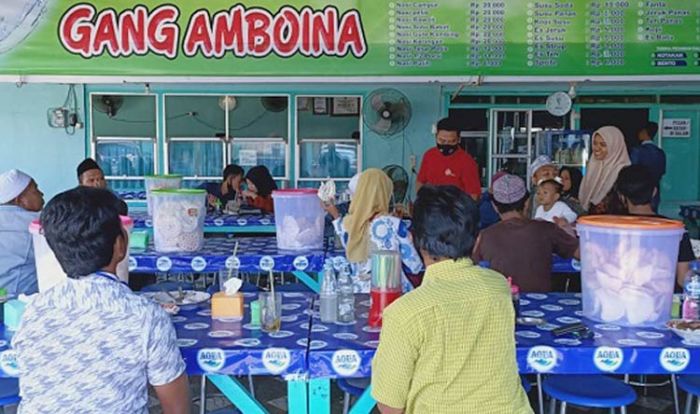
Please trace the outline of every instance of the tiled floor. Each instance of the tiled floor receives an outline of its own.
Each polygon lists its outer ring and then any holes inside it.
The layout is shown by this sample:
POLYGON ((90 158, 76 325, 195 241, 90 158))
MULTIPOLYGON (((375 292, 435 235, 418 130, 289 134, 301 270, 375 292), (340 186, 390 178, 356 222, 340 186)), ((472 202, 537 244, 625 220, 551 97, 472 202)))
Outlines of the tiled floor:
MULTIPOLYGON (((635 405, 628 409, 628 414, 673 414, 674 412, 671 390, 670 386, 658 388, 648 388, 646 397, 642 388, 636 388, 639 397, 635 405)), ((255 381, 256 395, 271 414, 279 414, 286 413, 286 385, 283 380, 273 377, 257 377, 255 381)), ((226 414, 237 413, 227 399, 223 397, 213 385, 209 384, 207 388, 207 413, 226 414)), ((342 413, 343 399, 342 392, 334 385, 332 391, 332 414, 342 413)), ((576 408, 572 407, 567 412, 571 414, 586 414, 609 413, 610 410, 576 408)), ((191 377, 192 395, 199 396, 200 377, 191 377)), ((150 414, 162 414, 157 398, 152 397, 152 406, 150 410, 150 414)), ((533 406, 536 410, 537 404, 536 389, 530 395, 533 406)), ((193 402, 192 409, 193 414, 199 413, 199 404, 198 399, 193 402)), ((650 378, 649 381, 665 380, 667 376, 657 378, 650 378)), ((684 409, 685 396, 681 396, 681 409, 684 409)), ((243 384, 247 383, 247 379, 240 379, 243 384)))

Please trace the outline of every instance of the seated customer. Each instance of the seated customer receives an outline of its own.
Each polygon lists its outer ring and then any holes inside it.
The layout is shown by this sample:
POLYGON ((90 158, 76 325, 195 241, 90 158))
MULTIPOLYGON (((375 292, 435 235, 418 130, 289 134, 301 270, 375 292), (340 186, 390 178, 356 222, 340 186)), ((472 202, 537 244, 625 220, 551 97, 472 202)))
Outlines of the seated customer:
POLYGON ((38 287, 32 237, 29 231, 29 226, 31 222, 39 218, 39 212, 44 204, 43 193, 39 190, 35 181, 28 175, 18 170, 11 170, 0 174, 0 288, 5 288, 10 296, 16 296, 22 293, 27 294, 37 293, 38 287))
MULTIPOLYGON (((619 173, 616 184, 616 191, 620 197, 620 201, 626 208, 629 215, 666 218, 655 213, 653 206, 654 195, 656 191, 656 183, 655 178, 651 173, 648 168, 641 165, 634 165, 623 168, 619 173)), ((680 245, 676 275, 678 285, 682 287, 684 283, 684 279, 692 261, 696 260, 692 247, 688 233, 685 232, 681 241, 680 245)))
POLYGON ((148 413, 149 399, 147 385, 153 386, 165 413, 190 413, 189 385, 184 362, 176 342, 175 330, 167 313, 155 303, 134 293, 115 276, 117 264, 127 255, 128 237, 121 224, 117 209, 117 199, 110 191, 81 187, 57 195, 44 209, 41 220, 47 241, 69 278, 37 296, 27 307, 20 327, 11 342, 16 351, 19 368, 21 404, 20 413, 148 413))
POLYGON ((247 191, 243 191, 243 195, 247 204, 252 207, 258 208, 264 213, 274 213, 274 205, 272 197, 272 192, 278 188, 268 169, 264 166, 256 166, 249 170, 246 176, 247 191))
POLYGON ((577 214, 563 201, 561 201, 562 193, 562 184, 557 176, 555 179, 551 179, 538 183, 536 196, 539 206, 536 211, 535 219, 542 220, 554 223, 557 218, 562 219, 571 224, 575 223, 577 219, 577 214))
MULTIPOLYGON (((103 189, 107 189, 107 183, 103 172, 95 160, 91 158, 87 158, 78 165, 77 170, 78 181, 81 186, 103 189)), ((119 210, 119 215, 128 216, 128 205, 122 200, 118 200, 119 210)))
MULTIPOLYGON (((373 249, 380 250, 390 250, 400 252, 404 268, 414 274, 419 273, 423 268, 423 264, 411 241, 408 225, 390 213, 389 208, 390 200, 393 193, 393 184, 391 180, 381 169, 368 169, 361 173, 350 207, 349 214, 343 217, 338 217, 333 223, 335 230, 345 248, 347 260, 353 265, 354 274, 353 278, 355 293, 369 293, 371 285, 371 259, 370 254, 373 249)), ((403 291, 412 290, 412 285, 404 275, 403 281, 403 291)))
POLYGON ((218 207, 223 210, 229 201, 234 201, 240 191, 240 187, 244 176, 244 172, 243 168, 235 164, 231 164, 226 167, 223 172, 223 181, 220 183, 211 182, 200 185, 199 188, 207 191, 207 200, 209 207, 213 209, 218 207))
POLYGON ((508 277, 512 277, 513 281, 523 292, 549 292, 551 288, 551 274, 553 253, 565 258, 578 257, 579 243, 577 239, 553 223, 530 219, 523 214, 528 197, 524 181, 519 177, 512 175, 504 175, 494 182, 493 187, 494 205, 501 218, 500 222, 482 231, 478 239, 472 256, 475 262, 488 261, 491 268, 508 277))
POLYGON ((383 313, 383 324, 378 348, 372 364, 372 395, 377 401, 381 413, 492 413, 524 414, 533 412, 518 375, 514 334, 514 313, 510 290, 504 277, 493 271, 475 266, 469 258, 473 246, 478 225, 478 208, 470 197, 455 187, 436 187, 424 186, 419 192, 414 208, 414 238, 427 267, 422 285, 390 305, 383 313))

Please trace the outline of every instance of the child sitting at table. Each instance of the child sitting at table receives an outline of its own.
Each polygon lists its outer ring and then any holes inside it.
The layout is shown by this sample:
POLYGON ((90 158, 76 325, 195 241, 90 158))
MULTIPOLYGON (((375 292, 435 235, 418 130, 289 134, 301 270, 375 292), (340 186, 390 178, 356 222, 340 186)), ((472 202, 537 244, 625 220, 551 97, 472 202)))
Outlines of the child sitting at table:
POLYGON ((555 222, 555 218, 565 219, 569 223, 573 223, 577 220, 577 215, 567 204, 560 200, 563 188, 560 177, 545 180, 537 184, 537 201, 539 205, 536 211, 535 219, 551 222, 555 222))
MULTIPOLYGON (((400 219, 392 215, 389 210, 390 199, 393 192, 393 184, 391 180, 381 169, 369 169, 362 172, 350 205, 349 214, 343 217, 338 217, 333 223, 336 232, 345 248, 348 261, 352 264, 354 273, 353 280, 355 293, 369 293, 371 285, 371 259, 370 254, 372 249, 381 250, 391 250, 400 252, 404 267, 414 274, 419 273, 423 268, 423 264, 410 238, 408 225, 400 219)), ((403 290, 407 291, 413 288, 404 274, 403 281, 403 290)), ((324 206, 329 211, 333 206, 324 206)))
POLYGON ((247 190, 243 191, 243 195, 246 199, 247 204, 252 207, 258 208, 264 213, 274 213, 274 206, 272 198, 272 192, 278 188, 268 169, 264 166, 256 166, 248 171, 246 178, 247 190))

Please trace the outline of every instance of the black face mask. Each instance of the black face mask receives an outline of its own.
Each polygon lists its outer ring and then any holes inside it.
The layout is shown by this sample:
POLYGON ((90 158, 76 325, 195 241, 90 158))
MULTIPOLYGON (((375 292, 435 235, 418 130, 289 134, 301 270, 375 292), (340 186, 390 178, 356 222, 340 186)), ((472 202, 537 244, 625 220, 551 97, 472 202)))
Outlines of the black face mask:
POLYGON ((456 145, 437 144, 437 147, 441 153, 445 156, 449 156, 455 153, 459 147, 460 146, 456 145))

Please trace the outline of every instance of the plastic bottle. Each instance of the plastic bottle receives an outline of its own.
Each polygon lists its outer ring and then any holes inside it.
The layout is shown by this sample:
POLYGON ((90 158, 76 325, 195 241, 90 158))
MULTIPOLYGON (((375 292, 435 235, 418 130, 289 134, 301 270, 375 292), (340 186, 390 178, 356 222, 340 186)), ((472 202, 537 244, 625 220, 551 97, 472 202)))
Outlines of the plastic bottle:
POLYGON ((696 262, 692 262, 690 270, 685 278, 684 289, 684 300, 682 306, 682 319, 695 320, 700 319, 700 263, 696 262))
POLYGON ((355 308, 354 287, 348 266, 344 266, 340 272, 340 275, 338 279, 338 315, 337 319, 339 323, 352 323, 355 319, 355 308))
POLYGON ((326 262, 324 266, 323 277, 320 293, 320 317, 322 322, 327 323, 333 323, 337 321, 338 305, 338 296, 336 279, 334 270, 330 262, 326 262))

